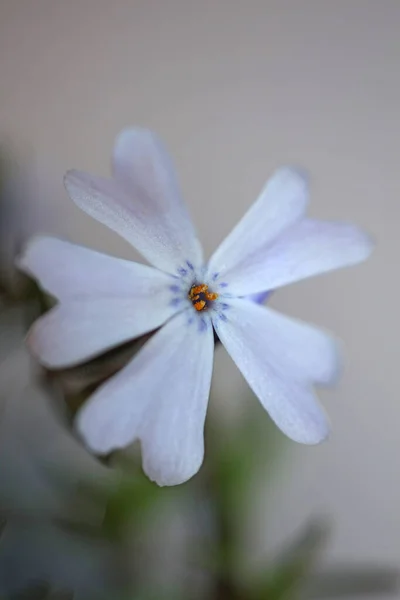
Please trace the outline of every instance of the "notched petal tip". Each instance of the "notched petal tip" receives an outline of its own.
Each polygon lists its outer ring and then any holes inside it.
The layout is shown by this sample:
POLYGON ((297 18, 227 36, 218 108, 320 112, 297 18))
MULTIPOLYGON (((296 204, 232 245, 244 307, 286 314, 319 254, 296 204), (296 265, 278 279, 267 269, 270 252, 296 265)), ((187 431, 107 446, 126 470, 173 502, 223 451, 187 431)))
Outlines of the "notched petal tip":
POLYGON ((127 444, 118 445, 108 437, 106 432, 96 428, 95 424, 85 410, 86 405, 84 405, 78 412, 75 418, 73 429, 76 435, 82 442, 89 451, 99 456, 103 456, 127 446, 127 444))
POLYGON ((53 353, 48 351, 47 344, 48 340, 43 339, 43 330, 46 326, 48 315, 54 311, 54 308, 36 320, 28 331, 25 337, 25 343, 30 353, 36 361, 45 368, 49 370, 56 370, 65 366, 70 366, 69 364, 65 365, 62 363, 58 364, 57 360, 54 360, 53 353))
POLYGON ((148 478, 160 487, 168 487, 180 485, 186 483, 196 475, 201 468, 204 458, 204 448, 201 455, 193 460, 193 462, 186 461, 185 464, 180 465, 176 464, 165 464, 162 466, 151 460, 142 443, 143 470, 148 478))
POLYGON ((298 182, 304 186, 308 188, 310 184, 311 179, 310 174, 306 169, 298 165, 285 165, 277 169, 275 173, 280 175, 284 178, 291 179, 298 182))
POLYGON ((63 178, 63 183, 66 190, 71 199, 83 210, 88 211, 88 204, 95 202, 104 195, 105 196, 115 195, 116 190, 111 179, 99 176, 86 172, 75 169, 70 169, 65 174, 63 178))
POLYGON ((375 241, 371 235, 358 226, 347 222, 327 222, 328 227, 330 225, 332 229, 332 241, 336 239, 337 255, 340 259, 336 268, 356 265, 368 259, 372 253, 376 244, 375 241))
POLYGON ((115 140, 114 149, 123 147, 127 144, 129 145, 133 143, 142 142, 147 142, 149 141, 154 142, 158 142, 161 140, 155 132, 148 128, 131 126, 123 129, 117 134, 115 140))
POLYGON ((264 191, 268 190, 273 191, 274 195, 281 196, 285 194, 294 197, 297 203, 302 200, 303 209, 305 209, 309 200, 310 176, 309 172, 304 168, 294 165, 284 165, 275 170, 265 184, 264 191))
POLYGON ((322 364, 325 364, 325 368, 319 371, 312 380, 313 384, 319 387, 326 388, 332 388, 336 386, 341 378, 344 369, 343 352, 343 344, 341 340, 328 331, 318 328, 321 333, 326 337, 326 353, 322 364))
POLYGON ((73 179, 75 175, 78 171, 77 169, 68 169, 64 175, 63 179, 63 183, 66 188, 73 179))
POLYGON ((318 408, 320 412, 319 421, 314 423, 314 426, 300 427, 297 431, 293 430, 289 433, 288 431, 281 432, 294 442, 304 445, 313 446, 319 445, 329 440, 331 431, 330 421, 323 407, 318 403, 318 408))
POLYGON ((66 172, 63 179, 63 185, 69 197, 74 203, 79 208, 85 212, 89 212, 88 208, 93 202, 95 200, 99 190, 93 177, 89 174, 75 169, 71 169, 66 172))
POLYGON ((355 231, 355 240, 359 245, 360 250, 360 254, 359 262, 363 261, 369 258, 374 250, 376 245, 376 241, 373 236, 369 233, 356 226, 353 226, 355 231))
MULTIPOLYGON (((119 179, 121 175, 126 176, 124 174, 127 168, 130 172, 132 161, 137 161, 145 159, 153 161, 156 159, 158 163, 162 163, 169 159, 167 151, 161 139, 156 133, 149 129, 137 127, 131 127, 123 129, 116 137, 114 144, 112 159, 112 168, 114 177, 119 179)), ((171 167, 168 163, 167 168, 171 167)))
POLYGON ((321 378, 321 380, 316 381, 315 385, 322 388, 334 388, 338 385, 343 373, 344 368, 344 364, 341 353, 339 344, 336 344, 336 349, 335 349, 330 370, 327 374, 325 378, 321 378))
POLYGON ((30 267, 30 259, 32 251, 40 236, 35 236, 26 242, 23 247, 20 253, 15 257, 14 262, 15 267, 26 274, 32 277, 32 273, 30 267))
POLYGON ((160 487, 172 487, 187 483, 191 479, 195 476, 197 472, 189 475, 190 476, 176 477, 175 475, 172 477, 165 477, 161 474, 154 475, 151 470, 147 470, 143 465, 143 471, 150 481, 151 481, 160 487))
MULTIPOLYGON (((37 278, 35 264, 37 264, 37 259, 41 260, 38 254, 42 251, 46 252, 46 245, 47 243, 51 244, 54 240, 59 239, 43 234, 39 234, 30 238, 24 245, 20 253, 15 257, 14 263, 17 268, 26 274, 34 278, 37 278)), ((52 251, 50 247, 48 251, 52 251)))
POLYGON ((81 187, 84 189, 82 185, 82 179, 86 174, 76 169, 69 169, 65 174, 63 178, 63 184, 69 196, 73 199, 72 193, 74 187, 81 187))
POLYGON ((37 346, 36 326, 38 322, 42 319, 40 317, 29 329, 25 337, 25 344, 33 358, 39 362, 43 367, 51 369, 51 366, 40 356, 40 352, 37 346))

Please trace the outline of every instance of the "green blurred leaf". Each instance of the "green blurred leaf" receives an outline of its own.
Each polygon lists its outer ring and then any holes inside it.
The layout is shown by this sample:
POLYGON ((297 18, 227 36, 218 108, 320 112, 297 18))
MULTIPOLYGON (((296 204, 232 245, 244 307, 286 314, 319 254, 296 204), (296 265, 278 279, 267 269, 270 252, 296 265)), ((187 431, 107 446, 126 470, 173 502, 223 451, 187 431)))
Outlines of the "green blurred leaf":
POLYGON ((276 432, 259 404, 253 396, 243 394, 243 409, 240 418, 226 426, 218 419, 213 419, 211 414, 207 417, 206 436, 206 455, 204 465, 197 479, 202 487, 203 493, 208 499, 215 533, 212 546, 199 558, 202 566, 215 574, 220 585, 221 589, 240 578, 240 540, 244 519, 244 515, 248 514, 251 490, 261 470, 264 474, 267 464, 270 472, 277 455, 277 439, 276 432), (248 406, 249 402, 254 400, 254 405, 248 406))
MULTIPOLYGON (((273 464, 277 455, 277 439, 275 428, 270 427, 270 421, 265 417, 265 413, 255 400, 254 406, 245 410, 236 425, 224 427, 216 420, 208 419, 206 433, 206 455, 204 469, 207 475, 211 495, 218 504, 220 512, 231 516, 231 520, 236 520, 246 504, 250 485, 259 467, 273 464)), ((244 396, 243 401, 246 405, 250 398, 244 396)))
POLYGON ((176 493, 175 488, 161 488, 147 478, 141 471, 138 470, 130 474, 121 475, 118 483, 110 489, 106 505, 103 527, 106 533, 111 537, 120 536, 128 523, 133 525, 137 522, 143 522, 144 519, 149 518, 152 512, 163 502, 172 500, 176 493))
POLYGON ((248 596, 251 600, 281 600, 298 596, 310 576, 325 545, 328 534, 328 529, 325 523, 318 521, 314 521, 305 527, 298 537, 282 553, 274 562, 274 567, 267 570, 258 581, 251 586, 248 596))

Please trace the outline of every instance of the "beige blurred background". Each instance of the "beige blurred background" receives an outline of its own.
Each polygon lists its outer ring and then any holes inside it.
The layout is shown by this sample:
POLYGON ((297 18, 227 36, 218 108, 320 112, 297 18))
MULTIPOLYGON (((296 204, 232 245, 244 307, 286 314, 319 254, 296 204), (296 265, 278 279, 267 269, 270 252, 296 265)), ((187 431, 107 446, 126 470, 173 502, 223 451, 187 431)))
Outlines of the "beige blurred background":
MULTIPOLYGON (((400 558, 400 444, 398 274, 400 199, 399 159, 400 155, 400 0, 196 0, 0 0, 0 134, 7 137, 19 151, 49 163, 59 180, 59 191, 53 196, 72 226, 72 240, 126 256, 132 255, 125 244, 70 204, 62 187, 62 173, 71 166, 107 175, 113 139, 121 128, 136 124, 153 128, 164 138, 175 159, 184 193, 209 254, 253 201, 275 166, 288 162, 304 165, 313 175, 312 215, 355 221, 371 232, 378 242, 374 257, 362 266, 291 286, 274 295, 273 304, 281 310, 335 331, 345 343, 345 373, 338 389, 321 396, 331 416, 333 432, 329 443, 310 449, 285 441, 288 464, 275 476, 272 491, 267 471, 255 499, 252 529, 259 551, 271 550, 295 531, 309 515, 324 514, 332 517, 335 526, 327 560, 369 559, 398 565, 400 558), (262 491, 267 485, 270 493, 266 504, 262 491)), ((216 390, 229 397, 246 387, 229 359, 220 351, 216 367, 216 390)))

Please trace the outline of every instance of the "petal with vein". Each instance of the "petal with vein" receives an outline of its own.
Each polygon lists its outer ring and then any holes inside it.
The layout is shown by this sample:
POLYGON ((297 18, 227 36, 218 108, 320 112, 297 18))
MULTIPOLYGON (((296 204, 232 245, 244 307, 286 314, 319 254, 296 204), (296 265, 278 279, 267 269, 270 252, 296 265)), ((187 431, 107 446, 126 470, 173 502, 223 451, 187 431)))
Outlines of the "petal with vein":
POLYGON ((265 256, 265 249, 284 231, 291 226, 303 216, 308 203, 308 181, 305 175, 297 170, 289 168, 282 168, 277 171, 267 183, 256 201, 233 230, 221 244, 210 259, 209 270, 210 275, 217 273, 224 279, 229 279, 232 272, 245 270, 248 264, 252 264, 253 258, 261 255, 265 256))
POLYGON ((126 446, 139 438, 142 446, 144 472, 160 485, 174 485, 184 482, 197 472, 203 460, 204 448, 203 430, 211 381, 214 343, 212 326, 208 315, 202 320, 196 318, 190 323, 191 308, 173 318, 149 340, 138 354, 121 372, 99 388, 79 412, 77 418, 77 429, 89 448, 98 453, 103 454, 126 446))
POLYGON ((158 138, 150 131, 139 129, 126 129, 118 136, 114 150, 113 162, 114 180, 109 180, 74 170, 68 172, 65 178, 65 186, 72 200, 83 210, 91 216, 115 231, 130 243, 154 266, 175 275, 178 269, 187 268, 187 262, 198 268, 202 262, 202 250, 189 215, 179 192, 175 174, 167 154, 158 138))
POLYGON ((174 278, 154 268, 127 260, 112 257, 93 250, 48 236, 41 236, 32 239, 28 244, 24 252, 18 261, 18 265, 24 272, 38 280, 44 290, 60 300, 87 297, 130 297, 133 303, 138 296, 146 298, 155 295, 161 295, 165 300, 168 287, 174 283, 174 278))
POLYGON ((287 231, 269 248, 258 254, 254 254, 248 262, 238 267, 232 275, 229 291, 240 296, 278 288, 297 281, 333 270, 353 265, 363 261, 371 254, 373 247, 370 237, 357 227, 349 223, 323 221, 308 219, 304 219, 287 231))
POLYGON ((145 294, 128 297, 92 298, 71 299, 58 305, 36 321, 29 331, 27 341, 32 352, 42 364, 50 368, 62 368, 72 366, 91 359, 100 354, 123 343, 134 339, 159 327, 180 309, 171 303, 168 291, 155 295, 145 294))
POLYGON ((218 336, 252 389, 279 428, 289 437, 295 441, 307 444, 316 444, 326 438, 329 430, 325 415, 312 393, 311 385, 313 381, 321 383, 330 383, 335 379, 338 368, 338 357, 335 343, 323 333, 307 324, 292 320, 269 309, 245 300, 236 299, 231 301, 224 320, 215 315, 214 323, 218 336))

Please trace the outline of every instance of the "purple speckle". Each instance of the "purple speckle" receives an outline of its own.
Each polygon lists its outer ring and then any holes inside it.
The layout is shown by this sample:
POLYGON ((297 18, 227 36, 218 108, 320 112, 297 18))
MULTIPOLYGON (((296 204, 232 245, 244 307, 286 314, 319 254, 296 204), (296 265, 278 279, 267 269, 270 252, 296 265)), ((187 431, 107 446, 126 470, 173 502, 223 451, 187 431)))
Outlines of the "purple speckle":
POLYGON ((205 319, 203 318, 201 318, 199 322, 199 331, 202 332, 206 331, 207 329, 207 323, 205 319))
POLYGON ((178 270, 179 275, 183 276, 187 275, 187 269, 186 269, 182 267, 181 266, 178 270))
POLYGON ((221 306, 222 310, 226 310, 230 308, 230 305, 226 303, 222 303, 221 306))
POLYGON ((245 298, 254 302, 258 304, 262 304, 268 300, 270 295, 272 294, 272 291, 265 291, 267 292, 262 292, 250 295, 245 297, 245 298))
POLYGON ((220 273, 216 272, 212 275, 212 280, 214 281, 218 278, 219 274, 220 273))
POLYGON ((194 266, 193 265, 190 261, 186 261, 186 263, 190 270, 191 268, 192 272, 194 270, 194 266))
POLYGON ((172 285, 171 287, 170 285, 170 290, 173 292, 177 293, 181 291, 181 290, 180 286, 176 285, 172 285))
POLYGON ((220 286, 220 287, 224 288, 228 287, 229 284, 227 282, 223 282, 219 284, 220 286))
POLYGON ((176 306, 177 306, 181 303, 182 299, 180 298, 175 298, 171 300, 170 305, 175 307, 176 306))
POLYGON ((219 315, 219 319, 223 321, 227 321, 227 318, 225 314, 221 313, 219 315))

